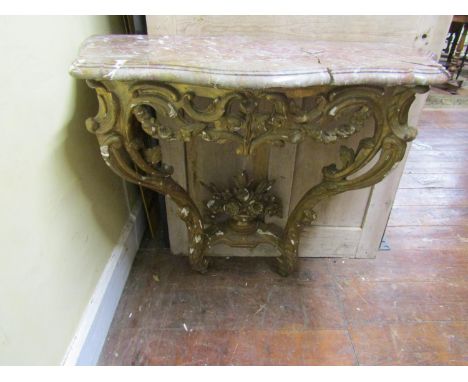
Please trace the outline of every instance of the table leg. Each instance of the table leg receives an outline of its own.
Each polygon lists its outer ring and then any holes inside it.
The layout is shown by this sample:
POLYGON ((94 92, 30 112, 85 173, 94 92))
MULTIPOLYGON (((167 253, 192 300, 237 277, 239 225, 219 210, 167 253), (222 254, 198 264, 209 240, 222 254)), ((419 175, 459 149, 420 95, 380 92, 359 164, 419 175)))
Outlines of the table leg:
POLYGON ((161 163, 160 147, 145 148, 138 140, 126 141, 116 127, 118 119, 117 115, 119 106, 115 96, 99 83, 89 82, 87 83, 96 90, 99 102, 99 110, 96 117, 90 118, 86 121, 87 129, 96 135, 100 145, 101 155, 108 166, 119 176, 126 180, 167 196, 173 200, 179 208, 179 217, 185 222, 188 232, 190 245, 189 252, 189 260, 193 269, 202 273, 207 272, 208 260, 204 256, 206 241, 202 216, 195 204, 186 191, 170 176, 171 172, 169 167, 161 163))
MULTIPOLYGON (((356 151, 341 145, 340 156, 343 165, 340 169, 335 163, 322 169, 323 177, 321 182, 305 193, 289 216, 280 241, 281 256, 277 258, 278 272, 285 276, 293 272, 296 266, 301 233, 304 228, 312 223, 316 218, 316 214, 313 209, 318 203, 343 192, 369 187, 381 181, 389 172, 404 156, 408 142, 415 138, 417 130, 407 125, 408 111, 414 99, 414 94, 418 89, 399 90, 377 101, 375 105, 383 118, 376 118, 373 138, 366 138, 361 141, 356 151), (365 170, 365 166, 377 156, 377 160, 371 168, 365 170)), ((423 92, 427 89, 419 89, 423 92)))

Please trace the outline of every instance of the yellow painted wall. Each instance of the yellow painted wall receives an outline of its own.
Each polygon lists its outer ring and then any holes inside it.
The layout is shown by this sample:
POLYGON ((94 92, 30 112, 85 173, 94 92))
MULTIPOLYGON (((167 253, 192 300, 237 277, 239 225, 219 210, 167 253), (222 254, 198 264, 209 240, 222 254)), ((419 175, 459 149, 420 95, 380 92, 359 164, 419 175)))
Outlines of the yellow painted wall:
POLYGON ((0 212, 0 364, 60 364, 103 269, 117 241, 128 214, 121 180, 107 168, 100 157, 96 139, 84 127, 84 120, 97 112, 97 103, 94 93, 82 82, 72 79, 68 74, 68 69, 81 43, 88 35, 121 32, 120 19, 116 17, 98 16, 51 16, 15 17, 1 16, 0 21, 0 212))

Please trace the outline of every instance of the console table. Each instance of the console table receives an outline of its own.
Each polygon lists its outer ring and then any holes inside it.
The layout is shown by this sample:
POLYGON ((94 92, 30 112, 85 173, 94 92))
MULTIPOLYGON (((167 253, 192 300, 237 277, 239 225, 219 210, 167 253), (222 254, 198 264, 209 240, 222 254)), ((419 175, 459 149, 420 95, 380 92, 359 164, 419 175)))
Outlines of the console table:
POLYGON ((178 207, 178 215, 186 224, 190 240, 189 260, 194 270, 205 272, 208 265, 206 250, 221 243, 234 247, 254 247, 260 244, 269 244, 279 254, 275 258, 278 272, 286 276, 295 269, 301 230, 316 218, 313 206, 333 195, 370 186, 382 180, 404 156, 408 142, 415 138, 417 130, 407 124, 408 111, 417 93, 427 92, 430 85, 447 82, 448 74, 430 54, 395 45, 360 43, 337 43, 241 36, 221 37, 150 36, 136 35, 92 36, 84 42, 69 72, 75 77, 86 81, 97 92, 99 113, 86 121, 87 130, 97 135, 102 157, 110 168, 124 179, 168 196, 178 207), (284 228, 268 222, 268 217, 282 214, 281 201, 272 191, 273 179, 253 179, 251 174, 241 171, 228 188, 211 183, 204 185, 211 194, 203 211, 199 209, 186 191, 171 176, 172 169, 164 160, 158 140, 179 140, 187 142, 196 138, 219 143, 236 142, 236 154, 249 157, 262 145, 278 145, 310 139, 326 144, 343 140, 340 150, 340 163, 332 163, 322 169, 322 181, 305 193, 290 213, 284 228), (345 145, 347 138, 359 132, 368 122, 373 124, 373 134, 362 139, 355 150, 345 145))

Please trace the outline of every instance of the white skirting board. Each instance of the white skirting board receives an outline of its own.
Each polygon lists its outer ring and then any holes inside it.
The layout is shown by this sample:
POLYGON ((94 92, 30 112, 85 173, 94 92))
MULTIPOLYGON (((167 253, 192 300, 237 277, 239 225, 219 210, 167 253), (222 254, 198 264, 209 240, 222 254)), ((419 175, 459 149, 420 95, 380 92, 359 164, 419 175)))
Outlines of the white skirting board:
POLYGON ((103 346, 117 306, 132 265, 135 256, 138 250, 146 225, 145 215, 141 200, 137 200, 123 229, 118 243, 114 249, 103 271, 92 296, 80 322, 61 365, 96 365, 103 346))

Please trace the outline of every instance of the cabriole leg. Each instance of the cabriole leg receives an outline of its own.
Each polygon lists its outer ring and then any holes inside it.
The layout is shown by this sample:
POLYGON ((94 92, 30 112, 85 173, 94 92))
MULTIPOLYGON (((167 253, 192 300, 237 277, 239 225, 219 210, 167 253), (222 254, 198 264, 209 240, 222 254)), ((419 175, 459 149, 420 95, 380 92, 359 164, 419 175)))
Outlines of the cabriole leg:
POLYGON ((128 133, 133 128, 131 123, 118 123, 126 118, 118 113, 121 109, 115 95, 102 84, 94 82, 87 82, 97 93, 100 107, 97 116, 86 121, 87 129, 97 136, 100 146, 101 154, 107 165, 119 176, 126 180, 167 196, 173 200, 179 209, 179 216, 185 222, 190 240, 189 260, 193 269, 202 273, 207 271, 208 261, 204 256, 206 245, 203 220, 201 215, 193 201, 185 190, 171 178, 172 169, 161 162, 161 152, 159 146, 147 147, 139 136, 128 133))
POLYGON ((285 277, 296 269, 299 244, 302 230, 316 219, 316 214, 313 210, 318 203, 340 193, 372 186, 381 181, 403 158, 409 141, 415 138, 417 130, 407 125, 409 108, 417 91, 424 92, 426 88, 397 88, 387 92, 382 98, 374 98, 370 106, 375 106, 373 111, 375 124, 373 137, 362 139, 355 153, 351 148, 342 145, 340 150, 341 168, 334 164, 323 168, 323 181, 306 192, 289 216, 280 240, 281 256, 277 260, 278 272, 285 277), (372 167, 363 173, 363 169, 377 155, 378 159, 372 167))

